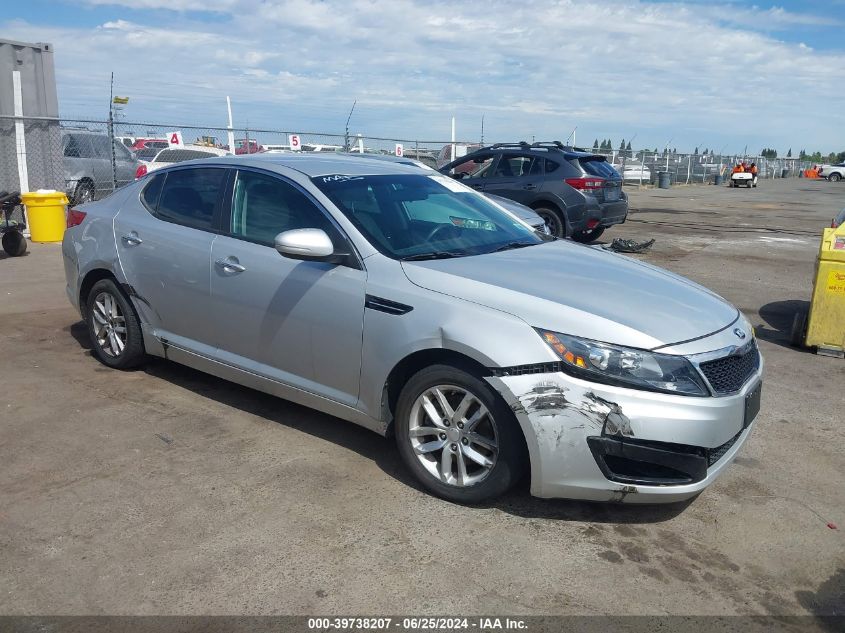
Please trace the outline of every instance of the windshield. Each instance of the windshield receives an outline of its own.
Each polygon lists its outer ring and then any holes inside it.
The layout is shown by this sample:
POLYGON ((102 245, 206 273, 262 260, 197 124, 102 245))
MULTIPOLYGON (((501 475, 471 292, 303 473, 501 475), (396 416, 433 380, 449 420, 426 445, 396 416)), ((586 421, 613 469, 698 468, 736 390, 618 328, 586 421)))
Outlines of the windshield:
POLYGON ((362 176, 331 175, 312 178, 314 183, 355 225, 380 252, 394 259, 465 256, 537 244, 544 241, 533 229, 475 191, 447 177, 439 175, 396 175, 362 176))

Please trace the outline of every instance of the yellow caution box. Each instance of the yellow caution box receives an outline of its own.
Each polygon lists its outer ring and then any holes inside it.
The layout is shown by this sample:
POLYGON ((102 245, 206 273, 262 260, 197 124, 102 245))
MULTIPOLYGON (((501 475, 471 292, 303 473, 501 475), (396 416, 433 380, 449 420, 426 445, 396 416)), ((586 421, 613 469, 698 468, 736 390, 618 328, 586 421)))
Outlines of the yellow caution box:
POLYGON ((825 229, 820 248, 812 299, 806 325, 805 345, 816 348, 819 354, 841 357, 845 356, 845 223, 834 229, 825 229))

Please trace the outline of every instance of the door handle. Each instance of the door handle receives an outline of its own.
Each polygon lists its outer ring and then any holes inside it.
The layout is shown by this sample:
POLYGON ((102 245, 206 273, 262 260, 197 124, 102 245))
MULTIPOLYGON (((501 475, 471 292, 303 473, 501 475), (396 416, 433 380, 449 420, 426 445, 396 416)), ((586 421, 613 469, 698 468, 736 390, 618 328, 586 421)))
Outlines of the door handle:
POLYGON ((532 184, 528 183, 530 184, 525 184, 522 188, 525 190, 534 190, 537 188, 536 185, 532 184))
POLYGON ((140 239, 137 234, 133 231, 127 235, 123 235, 121 239, 123 243, 127 246, 137 246, 141 244, 143 240, 140 239))
POLYGON ((234 274, 238 274, 246 271, 246 267, 242 266, 233 258, 229 257, 230 258, 221 259, 216 261, 215 264, 221 268, 225 273, 234 274))

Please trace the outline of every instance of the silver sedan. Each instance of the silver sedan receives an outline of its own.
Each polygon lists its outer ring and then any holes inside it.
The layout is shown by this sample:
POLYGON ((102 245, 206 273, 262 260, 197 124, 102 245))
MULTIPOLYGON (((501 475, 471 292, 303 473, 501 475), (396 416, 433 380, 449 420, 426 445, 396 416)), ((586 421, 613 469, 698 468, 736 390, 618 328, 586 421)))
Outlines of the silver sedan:
POLYGON ((328 155, 275 154, 211 158, 179 164, 154 172, 106 199, 70 210, 63 248, 68 296, 87 324, 97 358, 117 370, 138 365, 149 355, 163 357, 348 420, 384 435, 393 435, 407 467, 431 493, 459 502, 476 503, 501 495, 527 474, 534 496, 634 502, 680 501, 701 492, 729 465, 751 433, 759 407, 763 366, 751 326, 736 308, 711 292, 679 276, 629 258, 542 235, 500 205, 447 177, 384 161, 328 155))

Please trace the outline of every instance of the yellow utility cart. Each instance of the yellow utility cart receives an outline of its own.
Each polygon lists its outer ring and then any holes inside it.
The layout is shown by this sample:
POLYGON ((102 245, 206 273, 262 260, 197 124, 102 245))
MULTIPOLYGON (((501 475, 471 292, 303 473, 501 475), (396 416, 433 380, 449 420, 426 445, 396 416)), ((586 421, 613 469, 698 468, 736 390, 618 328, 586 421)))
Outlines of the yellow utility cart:
POLYGON ((824 230, 818 258, 812 298, 809 311, 801 311, 795 315, 792 330, 792 341, 794 345, 814 348, 818 354, 845 358, 845 222, 834 228, 828 228, 824 230))

